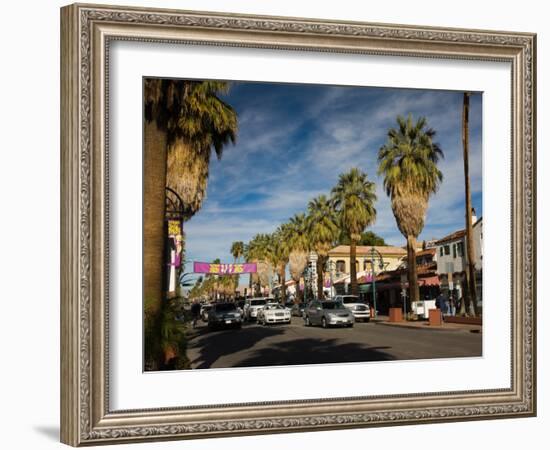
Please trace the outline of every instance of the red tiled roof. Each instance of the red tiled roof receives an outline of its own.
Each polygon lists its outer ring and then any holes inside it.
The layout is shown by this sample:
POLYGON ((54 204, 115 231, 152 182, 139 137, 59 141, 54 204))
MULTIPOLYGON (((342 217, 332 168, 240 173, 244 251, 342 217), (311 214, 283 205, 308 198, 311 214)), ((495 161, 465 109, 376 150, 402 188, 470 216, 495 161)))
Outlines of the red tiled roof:
POLYGON ((436 249, 434 248, 428 248, 430 249, 420 250, 422 251, 417 251, 416 255, 417 257, 420 256, 430 255, 434 256, 436 253, 436 249))
POLYGON ((442 244, 450 241, 457 240, 465 236, 467 232, 463 229, 454 232, 450 234, 435 242, 435 244, 442 244))
MULTIPOLYGON (((392 246, 374 246, 374 248, 383 255, 393 254, 402 255, 406 255, 406 250, 400 247, 392 246)), ((350 253, 350 246, 346 245, 339 245, 329 251, 329 255, 334 254, 346 254, 346 255, 350 253)), ((368 255, 373 247, 373 246, 357 246, 356 251, 357 255, 368 255)))

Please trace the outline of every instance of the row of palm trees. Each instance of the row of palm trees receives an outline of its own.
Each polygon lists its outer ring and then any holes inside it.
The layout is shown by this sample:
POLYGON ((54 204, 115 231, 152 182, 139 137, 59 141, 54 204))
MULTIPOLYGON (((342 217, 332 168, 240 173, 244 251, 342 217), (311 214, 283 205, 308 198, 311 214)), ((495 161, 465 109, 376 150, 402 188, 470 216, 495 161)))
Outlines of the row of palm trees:
MULTIPOLYGON (((272 274, 277 274, 282 297, 285 298, 286 265, 292 278, 298 284, 308 264, 308 254, 314 251, 317 255, 317 293, 323 298, 323 278, 329 250, 345 235, 350 243, 350 289, 352 294, 358 295, 358 288, 356 266, 356 246, 366 228, 374 224, 376 217, 375 203, 377 199, 375 183, 368 178, 366 173, 355 167, 340 175, 329 196, 323 194, 309 201, 306 212, 297 213, 273 232, 256 234, 246 245, 239 241, 232 244, 231 252, 236 260, 243 255, 248 262, 257 262, 257 273, 251 275, 250 282, 257 289, 268 284, 272 274)), ((420 118, 415 122, 410 115, 406 118, 397 116, 397 127, 388 130, 386 143, 378 150, 378 174, 384 177, 383 183, 386 194, 390 197, 392 209, 398 228, 407 240, 409 295, 411 302, 419 298, 416 265, 416 241, 423 228, 429 197, 437 191, 443 176, 437 165, 443 154, 438 144, 434 142, 435 131, 427 126, 426 118, 420 118)), ((298 300, 303 294, 297 289, 298 300)))
MULTIPOLYGON (((246 260, 257 264, 257 273, 251 275, 251 283, 257 290, 262 286, 268 285, 272 274, 277 275, 282 297, 285 298, 286 269, 288 265, 291 278, 298 284, 308 263, 308 255, 312 250, 318 255, 317 266, 317 291, 321 297, 323 293, 323 268, 328 258, 328 252, 341 237, 342 231, 351 238, 352 257, 352 268, 354 265, 355 247, 366 227, 374 223, 377 214, 374 205, 376 199, 375 184, 367 178, 367 174, 355 167, 348 172, 340 175, 337 185, 332 189, 330 197, 320 195, 309 202, 306 212, 297 213, 286 222, 282 224, 272 233, 258 233, 245 245, 241 242, 234 242, 232 246, 233 257, 245 256, 246 260), (241 252, 233 252, 237 248, 241 252)), ((358 291, 355 271, 351 276, 356 278, 351 290, 358 291)), ((302 295, 298 289, 298 296, 302 295)))
MULTIPOLYGON (((226 276, 221 276, 213 274, 208 274, 203 277, 199 277, 195 282, 189 292, 188 296, 189 300, 193 301, 197 299, 208 298, 218 298, 219 295, 225 298, 233 296, 238 286, 239 275, 226 276)), ((221 260, 217 259, 212 262, 220 264, 221 260)))

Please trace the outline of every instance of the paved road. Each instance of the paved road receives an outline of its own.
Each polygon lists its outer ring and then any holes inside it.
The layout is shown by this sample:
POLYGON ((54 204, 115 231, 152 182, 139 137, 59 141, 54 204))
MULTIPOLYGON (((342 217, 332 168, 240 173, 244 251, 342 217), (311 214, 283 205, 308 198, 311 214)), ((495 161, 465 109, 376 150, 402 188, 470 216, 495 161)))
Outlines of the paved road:
POLYGON ((440 358, 482 356, 482 335, 460 331, 418 330, 378 325, 374 323, 356 323, 353 328, 337 328, 325 329, 318 327, 304 327, 302 319, 293 317, 291 325, 279 325, 263 326, 255 324, 244 324, 241 330, 208 331, 203 325, 198 331, 198 335, 189 341, 188 354, 193 369, 239 367, 306 364, 440 358))

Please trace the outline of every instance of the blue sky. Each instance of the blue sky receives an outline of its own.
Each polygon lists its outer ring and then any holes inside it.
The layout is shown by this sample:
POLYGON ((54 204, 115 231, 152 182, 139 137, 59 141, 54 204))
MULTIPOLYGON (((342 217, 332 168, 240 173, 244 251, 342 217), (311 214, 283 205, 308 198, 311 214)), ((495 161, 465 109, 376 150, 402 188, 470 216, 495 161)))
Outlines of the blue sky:
MULTIPOLYGON (((223 261, 233 261, 229 251, 232 241, 249 241, 255 233, 270 232, 297 212, 305 211, 309 200, 320 194, 328 194, 337 181, 339 174, 353 167, 359 167, 377 184, 377 221, 369 229, 382 236, 390 244, 402 246, 406 241, 397 228, 388 199, 382 187, 382 178, 377 175, 377 152, 385 142, 388 128, 396 126, 396 115, 426 116, 429 126, 437 130, 436 139, 446 156, 439 165, 444 177, 440 190, 430 199, 425 228, 418 239, 439 238, 464 226, 464 192, 461 130, 462 92, 292 84, 232 82, 230 91, 224 98, 238 113, 239 131, 236 145, 227 145, 221 160, 212 157, 206 200, 202 208, 185 226, 187 260, 208 261, 219 258, 223 261)), ((473 204, 479 218, 482 214, 481 94, 472 94, 470 108, 470 170, 473 204)))

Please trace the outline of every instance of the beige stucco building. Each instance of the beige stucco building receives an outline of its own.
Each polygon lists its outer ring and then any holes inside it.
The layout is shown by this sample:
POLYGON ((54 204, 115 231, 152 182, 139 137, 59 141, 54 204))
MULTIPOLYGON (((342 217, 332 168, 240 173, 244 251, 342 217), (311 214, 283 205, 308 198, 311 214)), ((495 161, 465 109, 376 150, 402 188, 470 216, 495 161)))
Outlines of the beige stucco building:
MULTIPOLYGON (((357 273, 362 272, 371 273, 372 247, 382 256, 384 266, 383 271, 396 270, 400 265, 406 261, 407 252, 404 248, 392 246, 356 246, 356 261, 357 273)), ((333 268, 337 279, 350 273, 350 246, 345 245, 341 245, 334 248, 329 251, 329 263, 333 268)), ((378 274, 381 270, 378 266, 375 270, 378 274)), ((376 262, 378 265, 378 257, 376 257, 376 262)))

